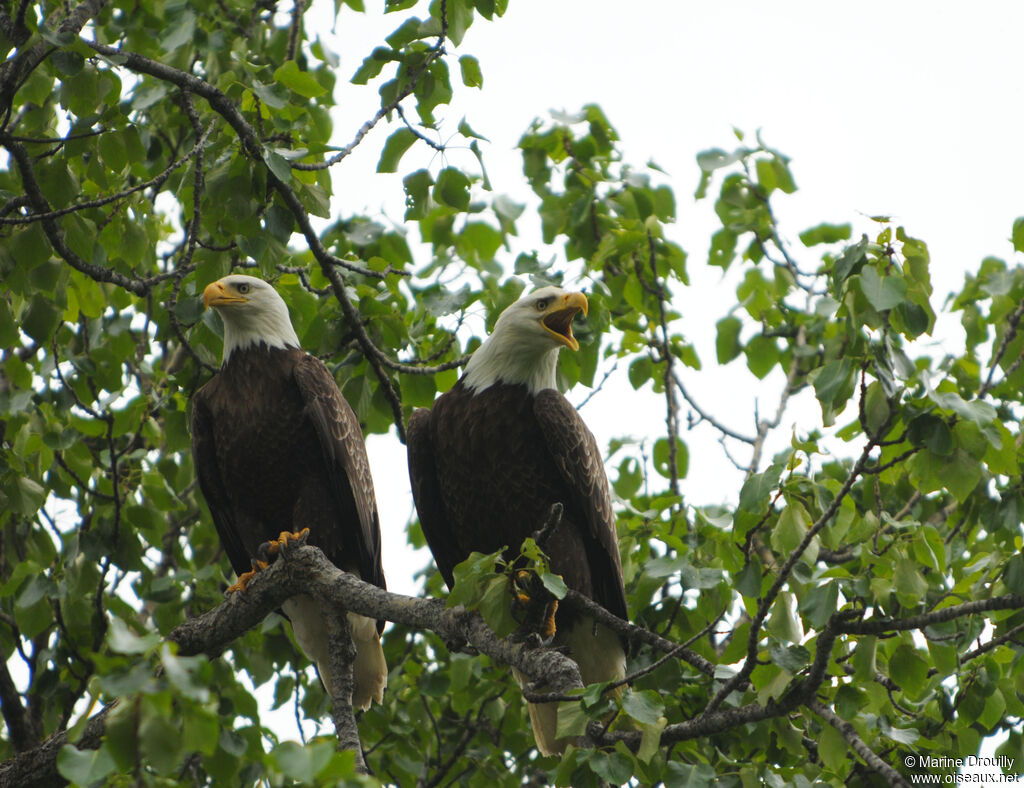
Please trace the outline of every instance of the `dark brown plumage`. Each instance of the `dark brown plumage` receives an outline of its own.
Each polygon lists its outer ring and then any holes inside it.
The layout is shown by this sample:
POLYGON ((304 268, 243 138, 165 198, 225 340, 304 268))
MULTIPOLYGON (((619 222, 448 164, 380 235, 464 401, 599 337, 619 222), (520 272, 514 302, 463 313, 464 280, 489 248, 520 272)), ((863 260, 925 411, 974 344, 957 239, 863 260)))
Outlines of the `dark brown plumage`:
MULTIPOLYGON (((447 585, 453 586, 453 568, 473 551, 490 553, 509 545, 510 557, 518 555, 523 540, 543 525, 553 503, 563 504, 562 521, 544 546, 552 571, 561 575, 569 587, 588 596, 619 617, 628 617, 615 523, 603 461, 595 439, 574 408, 555 387, 555 367, 560 347, 578 348, 570 326, 575 313, 586 310, 586 297, 549 286, 522 298, 501 314, 490 336, 472 357, 461 380, 429 409, 414 411, 407 428, 408 457, 413 492, 423 532, 447 585)), ((573 619, 564 605, 556 613, 555 645, 566 647, 579 665, 584 683, 620 679, 625 673, 625 654, 617 636, 586 618, 573 619)), ((530 704, 531 720, 539 749, 546 755, 564 750, 566 742, 556 737, 557 719, 555 704, 530 704)))
MULTIPOLYGON (((249 276, 233 275, 213 283, 204 290, 204 303, 219 310, 226 326, 223 368, 192 397, 192 448, 198 479, 222 544, 237 574, 248 571, 262 544, 278 537, 281 532, 309 529, 308 542, 320 548, 336 566, 384 589, 379 523, 371 474, 359 422, 323 362, 301 350, 282 298, 267 283, 249 276)), ((356 647, 354 705, 364 708, 381 699, 387 673, 378 635, 384 623, 348 614, 356 647)), ((319 607, 312 598, 301 594, 282 604, 302 650, 316 663, 326 686, 331 689, 326 629, 319 607)))
MULTIPOLYGON (((472 551, 491 553, 508 544, 515 555, 524 539, 540 528, 555 502, 564 505, 561 523, 545 544, 552 571, 561 575, 569 587, 588 596, 623 619, 627 613, 610 497, 600 452, 591 432, 565 397, 551 388, 531 395, 525 385, 497 383, 475 394, 462 381, 438 399, 431 410, 417 410, 409 421, 407 439, 414 494, 424 534, 448 587, 453 585, 452 569, 472 551)), ((568 613, 561 611, 556 616, 556 625, 568 624, 560 619, 568 613)))
POLYGON ((300 350, 260 347, 235 351, 227 365, 194 395, 192 419, 193 448, 200 484, 225 549, 237 574, 247 572, 262 543, 276 538, 281 530, 311 529, 309 543, 320 547, 333 563, 382 588, 386 586, 381 563, 379 527, 373 485, 357 419, 322 362, 300 350))

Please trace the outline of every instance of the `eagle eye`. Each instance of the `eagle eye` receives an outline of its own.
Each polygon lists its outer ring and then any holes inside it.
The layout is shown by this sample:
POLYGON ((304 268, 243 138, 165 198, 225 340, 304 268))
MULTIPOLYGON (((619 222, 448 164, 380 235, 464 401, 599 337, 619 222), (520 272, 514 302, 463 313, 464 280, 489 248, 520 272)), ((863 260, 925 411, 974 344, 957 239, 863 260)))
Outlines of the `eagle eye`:
POLYGON ((239 283, 237 286, 237 291, 241 294, 247 294, 250 290, 252 286, 248 283, 239 283))
POLYGON ((538 311, 543 311, 547 309, 548 303, 547 299, 539 299, 535 305, 538 311))

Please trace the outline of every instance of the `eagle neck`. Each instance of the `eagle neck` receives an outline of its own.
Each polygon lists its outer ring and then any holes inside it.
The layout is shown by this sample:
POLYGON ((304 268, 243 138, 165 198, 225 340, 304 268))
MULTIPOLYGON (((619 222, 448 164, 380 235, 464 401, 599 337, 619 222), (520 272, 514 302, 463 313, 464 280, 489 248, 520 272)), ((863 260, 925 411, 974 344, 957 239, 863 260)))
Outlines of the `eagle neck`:
POLYGON ((262 316, 256 316, 243 322, 224 320, 224 338, 223 363, 226 365, 233 352, 264 346, 268 349, 284 349, 301 347, 298 337, 286 316, 283 320, 278 316, 273 314, 262 316))
POLYGON ((221 370, 234 385, 252 378, 255 373, 263 383, 279 374, 290 376, 295 348, 277 347, 269 347, 264 343, 257 345, 251 345, 244 348, 236 349, 229 359, 225 358, 221 370))
POLYGON ((558 352, 559 347, 546 347, 539 351, 528 344, 494 341, 500 335, 492 334, 474 354, 468 363, 463 379, 465 386, 476 394, 498 383, 524 385, 532 395, 546 389, 555 389, 558 352))

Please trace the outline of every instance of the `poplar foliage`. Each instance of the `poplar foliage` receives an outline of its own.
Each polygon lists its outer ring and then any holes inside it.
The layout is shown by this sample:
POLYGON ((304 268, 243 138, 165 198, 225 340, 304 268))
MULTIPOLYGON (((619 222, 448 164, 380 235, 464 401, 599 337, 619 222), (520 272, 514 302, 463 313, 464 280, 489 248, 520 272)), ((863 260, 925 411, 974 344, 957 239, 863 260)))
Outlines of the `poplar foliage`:
MULTIPOLYGON (((508 0, 386 1, 395 31, 346 58, 364 58, 353 74, 321 43, 303 3, 90 0, 70 7, 31 2, 0 4, 0 611, 0 780, 28 779, 28 760, 50 741, 51 774, 78 785, 377 785, 598 785, 872 785, 907 784, 907 756, 968 757, 991 735, 1017 770, 1024 768, 1020 721, 1024 716, 1021 395, 1024 384, 1024 267, 990 256, 971 269, 957 294, 933 293, 927 243, 884 217, 822 217, 818 226, 780 228, 773 208, 798 188, 787 157, 754 137, 699 153, 700 183, 673 183, 654 166, 637 166, 598 105, 536 120, 519 139, 528 198, 517 201, 487 176, 487 129, 438 119, 456 91, 486 90, 487 59, 462 43, 471 24, 500 24, 508 0), (188 399, 220 364, 220 322, 201 307, 203 287, 235 269, 275 281, 305 348, 326 361, 367 432, 402 438, 409 413, 451 387, 478 341, 462 318, 485 310, 491 321, 531 284, 562 283, 588 291, 590 314, 576 326, 581 351, 561 353, 560 378, 575 398, 619 378, 637 391, 623 406, 663 409, 664 431, 607 446, 629 606, 630 680, 619 697, 597 685, 561 699, 561 732, 582 737, 561 759, 536 754, 521 692, 505 666, 446 641, 425 626, 390 625, 383 640, 391 673, 384 701, 358 718, 369 776, 357 775, 353 753, 340 750, 328 723, 306 743, 268 725, 251 683, 302 718, 329 721, 329 699, 274 612, 219 655, 182 655, 168 636, 180 623, 218 606, 232 575, 197 487, 189 448, 188 399), (355 147, 379 149, 378 171, 400 175, 406 211, 399 222, 331 209, 355 147), (764 413, 736 413, 690 395, 702 373, 729 364, 763 392, 764 413), (717 313, 689 321, 672 303, 690 284, 687 268, 715 266, 732 294, 717 313), (672 239, 677 200, 690 199, 712 202, 721 226, 691 257, 672 239), (688 465, 724 450, 736 465, 724 499, 687 486, 688 465), (380 108, 350 141, 336 139, 342 89, 378 92, 380 108), (932 342, 938 313, 961 322, 954 341, 932 342), (700 355, 688 332, 715 331, 714 356, 700 355), (538 225, 544 248, 522 250, 521 229, 538 225), (115 699, 97 727, 88 721, 115 699)), ((513 630, 508 579, 481 556, 461 568, 458 602, 478 611, 500 637, 513 630)), ((555 595, 565 593, 535 543, 526 556, 555 595)), ((424 596, 446 595, 432 564, 421 575, 424 596)), ((334 14, 366 14, 362 0, 335 0, 334 14)), ((1024 251, 1024 218, 1010 229, 1017 254, 1024 251)), ((407 547, 423 547, 422 531, 411 522, 407 547)))

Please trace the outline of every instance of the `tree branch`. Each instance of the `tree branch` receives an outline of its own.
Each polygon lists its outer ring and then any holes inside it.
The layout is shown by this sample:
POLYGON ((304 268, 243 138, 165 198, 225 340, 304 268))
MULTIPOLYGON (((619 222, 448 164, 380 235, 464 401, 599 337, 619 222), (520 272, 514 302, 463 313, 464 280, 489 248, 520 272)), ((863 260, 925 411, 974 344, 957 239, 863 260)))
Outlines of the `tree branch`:
MULTIPOLYGON (((29 76, 50 53, 54 47, 41 36, 34 44, 0 65, 0 130, 6 129, 15 94, 29 76)), ((43 22, 43 26, 60 34, 78 34, 86 24, 102 10, 109 0, 84 0, 72 9, 68 11, 69 5, 62 3, 56 4, 56 10, 43 22)), ((14 32, 27 31, 24 21, 28 3, 22 2, 14 26, 14 32)))
POLYGON ((749 632, 747 657, 741 670, 728 680, 724 684, 711 700, 702 715, 713 711, 719 707, 732 691, 748 680, 757 662, 757 654, 761 636, 761 629, 772 605, 787 582, 794 566, 804 553, 814 538, 834 516, 842 502, 862 473, 877 442, 876 438, 870 438, 864 447, 861 454, 848 475, 843 485, 827 508, 807 532, 801 542, 784 563, 771 587, 759 601, 757 614, 752 619, 749 632))
POLYGON ((854 752, 863 759, 866 765, 873 771, 887 779, 890 785, 900 788, 909 788, 909 784, 899 773, 872 751, 860 737, 851 723, 841 718, 833 711, 822 703, 816 700, 811 700, 806 706, 836 729, 854 752))
POLYGON ((7 656, 0 650, 0 708, 15 752, 20 752, 31 749, 39 744, 39 734, 28 715, 7 666, 7 656))
MULTIPOLYGON (((555 649, 535 648, 528 643, 495 636, 480 615, 460 607, 448 608, 443 600, 418 598, 387 592, 336 568, 317 547, 301 546, 283 553, 283 558, 255 576, 244 593, 233 593, 214 609, 180 624, 167 638, 178 645, 179 655, 205 654, 213 659, 227 649, 232 642, 295 594, 306 593, 333 610, 345 610, 435 632, 447 643, 463 643, 501 663, 513 666, 538 683, 549 685, 556 693, 569 694, 584 688, 576 663, 555 649)), ((66 730, 50 737, 44 744, 0 765, 0 788, 22 788, 47 785, 58 779, 55 757, 68 738, 66 730)), ((96 749, 102 741, 108 707, 88 722, 84 736, 75 745, 81 749, 96 749)), ((336 724, 345 710, 333 709, 336 724)), ((346 731, 346 743, 355 747, 346 731)))

